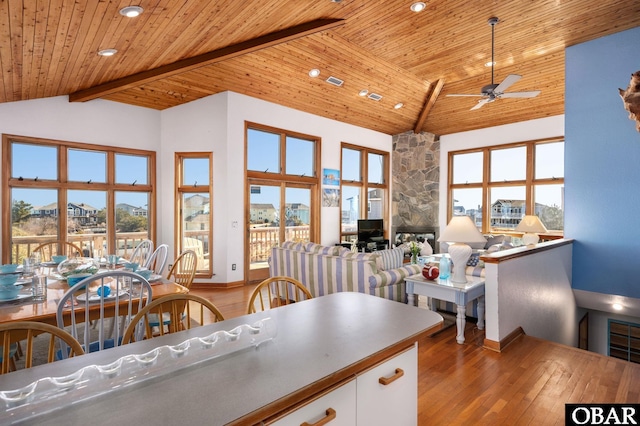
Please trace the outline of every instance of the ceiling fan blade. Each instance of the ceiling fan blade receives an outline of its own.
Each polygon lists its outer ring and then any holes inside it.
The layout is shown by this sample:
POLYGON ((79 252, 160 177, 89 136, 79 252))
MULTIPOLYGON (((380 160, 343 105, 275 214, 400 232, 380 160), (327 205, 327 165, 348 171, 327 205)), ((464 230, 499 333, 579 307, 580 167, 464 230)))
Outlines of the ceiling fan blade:
POLYGON ((515 92, 504 93, 499 97, 502 98, 532 98, 537 96, 542 92, 538 90, 537 91, 515 92))
POLYGON ((480 108, 485 104, 491 101, 487 98, 488 99, 483 99, 479 100, 477 104, 469 110, 475 110, 480 108))
POLYGON ((486 95, 481 94, 448 94, 445 96, 452 97, 482 97, 486 95))
POLYGON ((494 93, 498 94, 503 92, 509 87, 523 77, 520 75, 514 74, 510 74, 494 89, 494 93))

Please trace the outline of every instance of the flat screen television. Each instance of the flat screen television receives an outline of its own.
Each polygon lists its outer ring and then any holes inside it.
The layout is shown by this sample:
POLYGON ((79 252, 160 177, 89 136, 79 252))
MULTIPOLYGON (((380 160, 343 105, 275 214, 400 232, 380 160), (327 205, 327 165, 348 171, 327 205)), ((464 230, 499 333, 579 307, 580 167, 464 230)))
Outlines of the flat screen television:
POLYGON ((365 220, 358 220, 357 229, 359 242, 380 242, 384 240, 384 230, 383 219, 369 219, 365 220))

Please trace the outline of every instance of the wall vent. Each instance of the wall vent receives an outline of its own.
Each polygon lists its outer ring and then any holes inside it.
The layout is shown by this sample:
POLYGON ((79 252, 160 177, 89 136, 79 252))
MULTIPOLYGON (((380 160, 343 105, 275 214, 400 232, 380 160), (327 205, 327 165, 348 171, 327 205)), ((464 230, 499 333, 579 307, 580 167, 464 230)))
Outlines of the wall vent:
POLYGON ((374 93, 370 93, 368 97, 369 98, 376 101, 380 101, 382 98, 382 96, 378 94, 374 93))
POLYGON ((335 77, 331 76, 329 76, 326 81, 327 82, 336 86, 342 86, 344 82, 344 81, 335 77))

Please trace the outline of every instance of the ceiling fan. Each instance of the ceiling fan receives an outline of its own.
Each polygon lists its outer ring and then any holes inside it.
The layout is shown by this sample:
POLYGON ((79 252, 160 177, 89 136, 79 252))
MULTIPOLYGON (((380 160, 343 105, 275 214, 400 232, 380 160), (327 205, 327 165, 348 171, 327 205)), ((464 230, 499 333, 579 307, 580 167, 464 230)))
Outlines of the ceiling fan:
POLYGON ((506 89, 518 81, 523 76, 516 74, 510 74, 499 84, 494 84, 494 34, 495 26, 500 20, 496 17, 490 17, 488 23, 492 29, 491 60, 491 84, 483 86, 480 94, 449 94, 446 96, 459 97, 482 97, 478 102, 471 110, 479 109, 486 104, 501 98, 529 98, 536 97, 541 91, 511 92, 505 93, 506 89))

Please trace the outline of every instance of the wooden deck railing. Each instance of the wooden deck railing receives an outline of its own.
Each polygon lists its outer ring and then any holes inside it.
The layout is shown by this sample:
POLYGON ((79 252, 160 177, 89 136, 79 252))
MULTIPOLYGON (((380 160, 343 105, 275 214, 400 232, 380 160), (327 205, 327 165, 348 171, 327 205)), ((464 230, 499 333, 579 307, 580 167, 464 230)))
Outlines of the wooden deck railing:
MULTIPOLYGON (((68 241, 74 243, 83 250, 82 255, 86 257, 94 257, 107 255, 106 242, 106 234, 102 233, 84 233, 82 234, 73 234, 68 236, 68 241)), ((39 236, 14 236, 12 244, 10 261, 13 263, 21 263, 24 258, 28 257, 37 246, 45 242, 54 241, 58 239, 56 235, 41 235, 39 236)), ((116 253, 121 256, 126 257, 131 254, 132 250, 143 240, 149 237, 146 231, 136 232, 118 233, 116 243, 117 248, 116 253)))
MULTIPOLYGON (((249 241, 250 257, 250 263, 262 262, 266 262, 270 254, 271 248, 275 245, 279 244, 279 227, 257 227, 250 229, 249 241)), ((294 241, 309 242, 309 225, 304 226, 293 226, 285 228, 285 241, 294 241)))
MULTIPOLYGON (((279 227, 260 227, 250 229, 249 241, 250 257, 250 263, 267 262, 272 246, 279 244, 279 227)), ((104 256, 108 254, 106 247, 106 234, 102 233, 84 233, 68 235, 68 241, 77 244, 83 251, 82 255, 88 257, 104 256)), ((54 235, 43 235, 39 236, 14 236, 11 252, 11 263, 20 263, 40 244, 59 239, 54 235)), ((118 233, 116 242, 117 254, 124 257, 128 257, 136 246, 143 240, 147 238, 147 232, 138 232, 118 233)), ((309 226, 294 226, 285 228, 285 241, 298 241, 305 242, 309 241, 309 226)), ((208 240, 209 231, 185 231, 185 237, 195 239, 202 248, 204 257, 208 255, 211 248, 208 240)))

